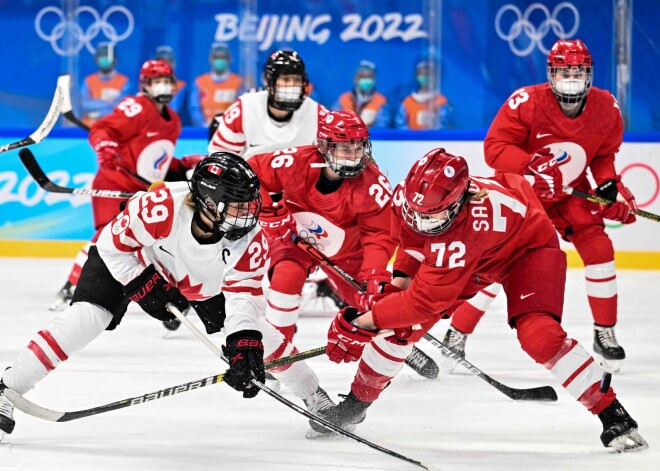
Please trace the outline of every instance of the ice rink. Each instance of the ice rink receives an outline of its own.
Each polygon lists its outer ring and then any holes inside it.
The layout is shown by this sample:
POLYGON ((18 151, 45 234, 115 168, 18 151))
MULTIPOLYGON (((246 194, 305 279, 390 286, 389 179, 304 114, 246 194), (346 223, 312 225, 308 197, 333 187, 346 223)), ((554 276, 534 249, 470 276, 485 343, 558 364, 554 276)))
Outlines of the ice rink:
MULTIPOLYGON (((618 272, 620 315, 617 335, 628 356, 612 383, 623 405, 637 421, 650 448, 644 452, 615 455, 603 448, 599 439, 601 423, 565 392, 549 373, 526 356, 505 321, 504 299, 501 295, 467 343, 467 358, 491 376, 512 387, 554 386, 560 396, 557 403, 515 402, 464 369, 429 382, 406 367, 368 411, 367 419, 355 433, 382 446, 444 470, 577 470, 581 471, 660 470, 660 311, 654 294, 660 287, 660 271, 622 271, 618 272)), ((219 384, 153 402, 65 423, 47 422, 15 411, 16 429, 0 446, 0 470, 264 470, 283 471, 326 470, 410 470, 419 468, 348 439, 306 440, 307 420, 263 393, 248 401, 225 385, 219 384)), ((133 306, 117 331, 105 333, 84 350, 63 363, 27 397, 41 406, 62 411, 82 410, 223 372, 226 366, 183 327, 172 333, 133 306)), ((0 368, 4 369, 37 331, 48 325, 52 314, 46 309, 66 277, 71 261, 42 259, 0 259, 0 368)), ((592 341, 591 316, 587 304, 582 270, 569 270, 563 323, 568 332, 590 351, 592 341)), ((309 361, 333 399, 348 392, 356 364, 336 365, 321 357, 309 361)), ((303 350, 325 345, 329 316, 302 317, 295 343, 303 350)), ((439 351, 423 340, 418 346, 437 359, 439 351)), ((443 337, 449 321, 443 321, 431 331, 437 337, 443 337)), ((285 391, 286 397, 303 404, 285 391)), ((223 337, 213 339, 220 346, 223 337)))

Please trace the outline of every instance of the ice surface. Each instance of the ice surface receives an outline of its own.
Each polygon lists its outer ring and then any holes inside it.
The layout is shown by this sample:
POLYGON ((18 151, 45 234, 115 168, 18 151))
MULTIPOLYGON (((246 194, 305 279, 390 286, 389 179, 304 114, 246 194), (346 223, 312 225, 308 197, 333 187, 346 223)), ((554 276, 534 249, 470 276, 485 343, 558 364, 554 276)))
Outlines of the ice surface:
MULTIPOLYGON (((442 470, 592 470, 660 470, 660 312, 655 294, 660 287, 660 272, 622 271, 618 273, 620 309, 617 337, 628 353, 621 372, 611 381, 623 405, 639 423, 641 432, 651 446, 644 453, 615 455, 603 448, 599 440, 601 423, 568 395, 554 379, 523 353, 505 321, 503 297, 499 297, 467 344, 467 356, 474 364, 498 380, 515 388, 552 384, 560 395, 557 403, 513 402, 477 377, 461 370, 433 381, 423 380, 406 367, 368 412, 367 420, 356 429, 359 436, 442 470)), ((66 423, 46 422, 15 411, 16 429, 0 446, 0 470, 231 470, 261 469, 279 471, 328 470, 406 470, 419 468, 347 439, 306 441, 307 420, 264 394, 248 401, 225 385, 220 384, 153 402, 66 423)), ((158 323, 133 306, 117 331, 104 333, 88 347, 64 363, 26 397, 45 407, 65 411, 85 409, 223 372, 225 366, 183 327, 170 334, 158 323)), ((48 325, 53 314, 46 310, 69 270, 70 260, 0 259, 0 368, 6 367, 34 333, 48 325)), ((590 351, 592 338, 591 322, 581 270, 570 270, 563 325, 590 351)), ((355 365, 336 365, 321 357, 309 361, 321 379, 322 386, 337 400, 337 393, 348 393, 355 365)), ((302 317, 296 339, 301 350, 324 345, 329 317, 302 317)), ((442 339, 448 323, 444 320, 431 331, 442 339)), ((423 340, 418 346, 436 358, 439 352, 423 340)), ((220 345, 222 336, 213 340, 220 345)))

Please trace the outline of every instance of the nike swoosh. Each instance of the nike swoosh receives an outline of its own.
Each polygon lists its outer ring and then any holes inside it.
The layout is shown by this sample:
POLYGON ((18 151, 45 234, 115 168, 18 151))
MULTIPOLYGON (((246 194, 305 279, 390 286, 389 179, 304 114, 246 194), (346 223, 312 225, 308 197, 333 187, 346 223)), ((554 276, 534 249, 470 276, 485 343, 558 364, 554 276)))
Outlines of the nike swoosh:
POLYGON ((146 135, 146 137, 151 137, 159 134, 159 132, 147 132, 146 135))
POLYGON ((293 201, 286 199, 286 203, 291 204, 298 207, 302 209, 305 209, 301 205, 293 201))
POLYGON ((531 293, 524 295, 520 295, 520 299, 522 300, 535 294, 535 292, 532 293, 531 293))
POLYGON ((597 210, 591 210, 591 214, 594 215, 598 214, 601 211, 597 210))
POLYGON ((168 251, 161 245, 160 247, 159 245, 160 250, 161 250, 166 253, 173 257, 174 259, 175 257, 172 253, 168 251))
POLYGON ((550 133, 545 134, 537 133, 536 138, 538 139, 549 136, 552 136, 552 134, 550 133))
POLYGON ((262 144, 248 144, 249 147, 255 147, 262 146, 262 144))

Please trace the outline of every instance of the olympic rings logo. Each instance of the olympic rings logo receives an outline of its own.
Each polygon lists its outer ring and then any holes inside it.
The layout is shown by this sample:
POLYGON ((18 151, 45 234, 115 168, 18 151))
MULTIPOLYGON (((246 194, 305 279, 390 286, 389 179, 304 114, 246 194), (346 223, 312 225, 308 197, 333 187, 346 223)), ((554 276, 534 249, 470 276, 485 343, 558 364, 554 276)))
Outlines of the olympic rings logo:
POLYGON ((578 9, 571 2, 560 2, 551 12, 544 4, 536 2, 528 6, 523 14, 517 6, 510 4, 505 5, 498 10, 495 19, 495 27, 497 35, 503 40, 508 42, 511 50, 515 55, 522 57, 531 54, 536 47, 545 54, 549 54, 549 49, 544 46, 543 41, 550 31, 560 39, 572 38, 579 28, 580 20, 578 9), (558 19, 558 16, 563 9, 568 9, 573 17, 573 27, 568 31, 558 19), (512 12, 516 18, 509 28, 508 33, 504 33, 502 29, 502 18, 508 12, 512 12), (538 10, 546 17, 537 28, 530 19, 531 15, 538 10), (521 36, 527 36, 528 44, 523 48, 519 47, 521 36))
POLYGON ((95 54, 96 49, 91 42, 101 33, 113 45, 127 38, 132 34, 134 27, 134 19, 132 13, 124 6, 113 6, 109 8, 101 15, 93 8, 89 6, 81 6, 75 9, 72 16, 68 18, 64 11, 54 6, 49 6, 40 10, 35 19, 35 30, 40 38, 50 43, 54 51, 61 56, 71 56, 79 53, 84 46, 91 54, 95 54), (123 23, 125 23, 125 30, 120 34, 110 21, 110 17, 114 15, 115 20, 119 16, 123 16, 123 23), (45 32, 42 23, 46 25, 53 24, 53 20, 58 20, 49 33, 45 32), (85 28, 81 25, 91 23, 85 28))

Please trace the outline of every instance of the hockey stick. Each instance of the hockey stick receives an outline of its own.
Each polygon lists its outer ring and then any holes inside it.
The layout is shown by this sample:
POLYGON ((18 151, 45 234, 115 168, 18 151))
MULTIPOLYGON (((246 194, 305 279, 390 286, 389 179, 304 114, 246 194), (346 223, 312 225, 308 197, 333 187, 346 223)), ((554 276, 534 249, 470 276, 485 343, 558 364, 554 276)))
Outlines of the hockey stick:
MULTIPOLYGON (((424 338, 473 373, 481 378, 512 399, 521 400, 557 401, 557 394, 551 386, 546 386, 534 388, 519 389, 515 389, 498 382, 469 362, 455 353, 444 344, 429 334, 427 333, 424 338)), ((334 269, 336 266, 322 253, 315 247, 300 238, 296 235, 294 242, 317 260, 323 260, 327 267, 334 269)), ((337 267, 336 271, 343 278, 353 286, 360 286, 358 282, 348 274, 337 267)))
POLYGON ((64 102, 65 90, 68 90, 70 85, 70 77, 67 75, 62 75, 58 78, 54 96, 46 116, 44 120, 38 128, 28 137, 13 143, 0 146, 0 153, 6 152, 12 150, 38 143, 44 140, 50 132, 58 120, 64 102))
MULTIPOLYGON (((219 383, 224 380, 224 373, 170 387, 157 391, 84 410, 63 412, 47 409, 32 402, 16 392, 8 388, 1 391, 14 405, 18 409, 31 416, 54 422, 66 422, 144 403, 219 383)), ((280 358, 264 364, 265 369, 273 368, 325 354, 326 347, 319 347, 314 349, 280 358)))
MULTIPOLYGON (((376 444, 360 437, 337 426, 323 418, 311 413, 303 408, 293 403, 254 378, 251 378, 251 384, 291 409, 325 427, 339 434, 357 441, 384 453, 415 465, 423 469, 430 470, 435 469, 421 462, 405 456, 376 444)), ((168 302, 167 309, 183 324, 206 346, 226 363, 229 364, 229 361, 219 348, 206 337, 198 328, 193 325, 191 321, 172 304, 168 302)))
POLYGON ((464 358, 457 354, 443 343, 427 332, 423 337, 433 345, 440 349, 444 354, 463 366, 472 373, 478 376, 507 396, 514 400, 553 401, 557 401, 558 398, 555 390, 550 386, 544 386, 540 387, 519 389, 510 387, 503 384, 494 379, 482 371, 464 358))
POLYGON ((65 74, 69 81, 69 86, 66 87, 64 91, 64 98, 62 108, 62 113, 64 117, 72 123, 81 128, 87 131, 91 130, 87 125, 74 114, 72 107, 70 93, 70 76, 65 74))
MULTIPOLYGON (((605 205, 609 205, 615 202, 611 200, 595 195, 567 186, 562 186, 565 193, 593 202, 605 205)), ((635 215, 658 222, 660 222, 660 215, 652 213, 639 209, 635 211, 632 211, 635 215)))
POLYGON ((28 149, 22 149, 19 153, 19 158, 29 173, 41 188, 49 192, 74 194, 75 195, 90 196, 112 198, 120 198, 124 199, 132 197, 134 193, 125 192, 113 190, 103 190, 84 188, 74 188, 64 187, 56 184, 50 180, 38 163, 33 153, 28 149))
MULTIPOLYGON (((313 258, 323 265, 329 268, 338 274, 348 283, 359 292, 365 292, 365 287, 329 259, 315 247, 297 235, 292 239, 296 245, 306 252, 313 258)), ((428 379, 436 379, 439 374, 439 368, 437 364, 431 357, 415 346, 410 355, 406 358, 405 363, 418 374, 428 379)))

